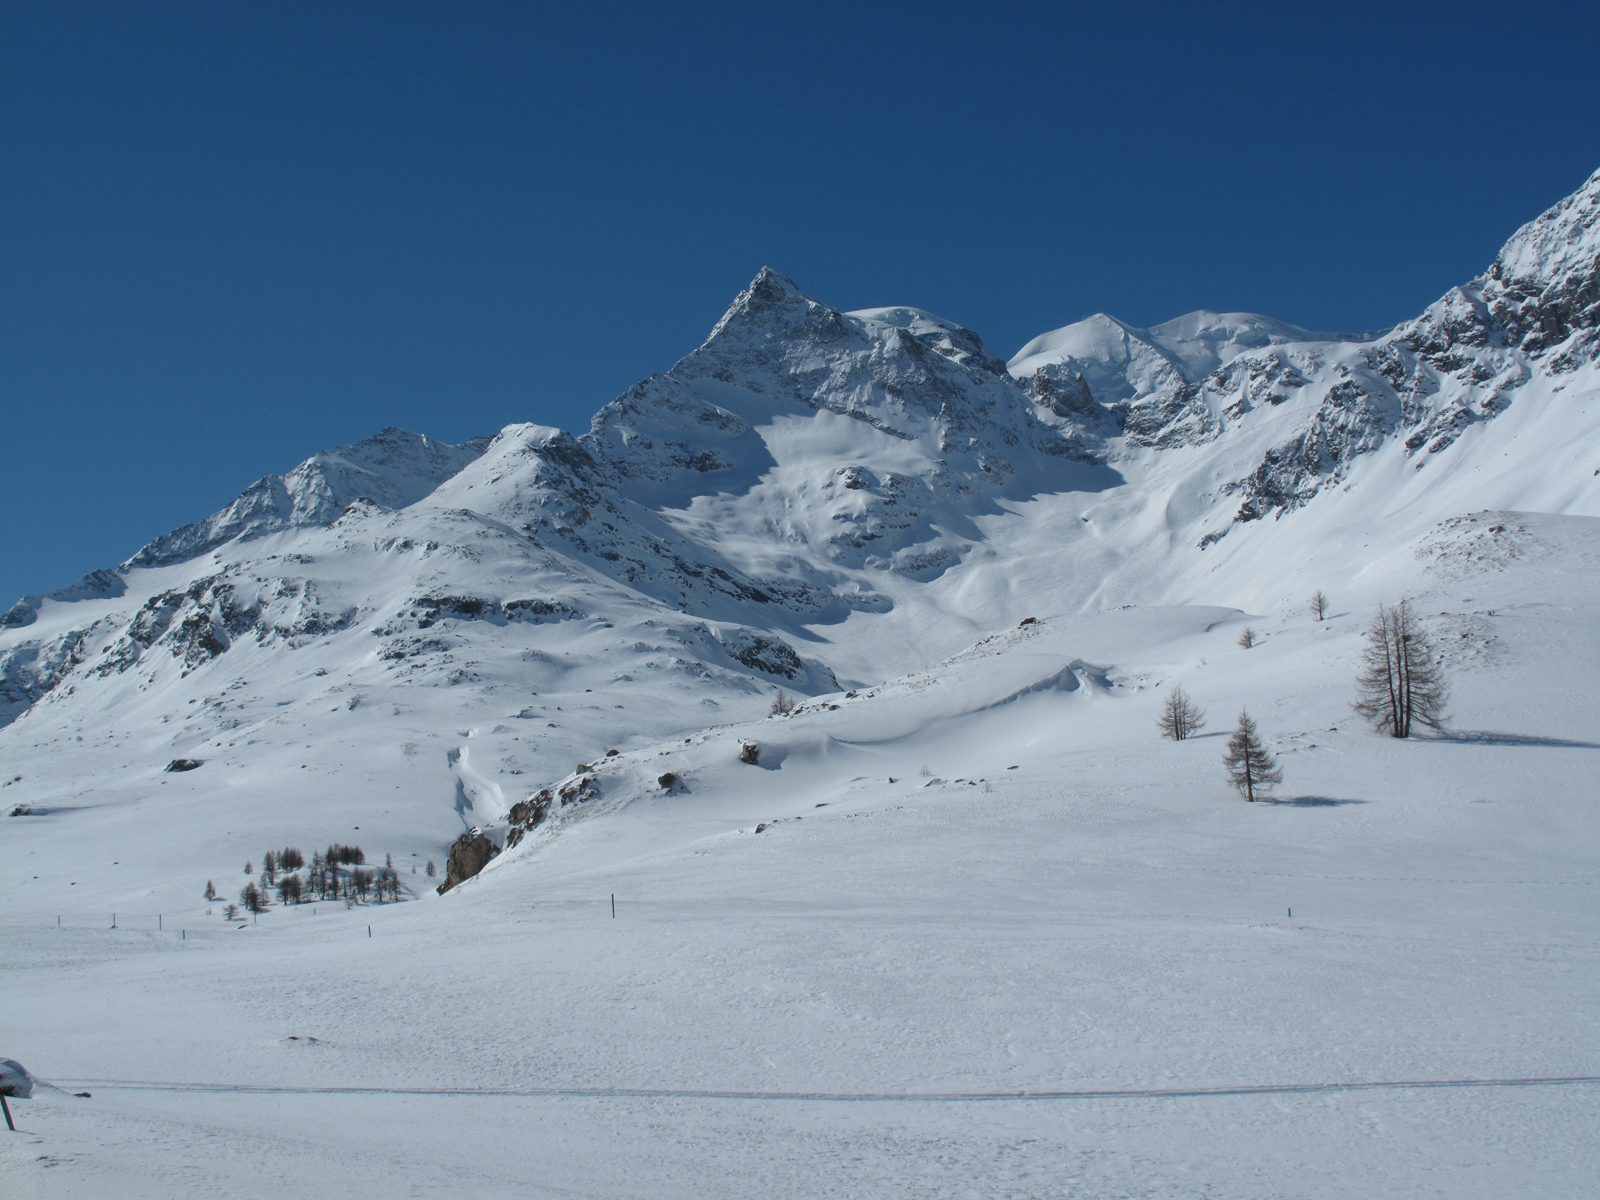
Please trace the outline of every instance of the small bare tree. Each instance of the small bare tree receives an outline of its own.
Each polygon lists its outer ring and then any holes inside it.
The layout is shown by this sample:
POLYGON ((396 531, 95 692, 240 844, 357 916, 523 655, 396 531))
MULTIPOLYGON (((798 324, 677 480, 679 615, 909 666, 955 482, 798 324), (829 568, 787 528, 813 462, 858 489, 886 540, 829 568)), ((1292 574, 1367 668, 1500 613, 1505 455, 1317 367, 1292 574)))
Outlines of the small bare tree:
POLYGON ((1357 685, 1358 698, 1353 709, 1379 732, 1397 738, 1409 738, 1417 725, 1441 732, 1446 721, 1445 708, 1447 689, 1444 673, 1429 639, 1420 627, 1407 599, 1402 598, 1395 606, 1381 604, 1367 633, 1357 685))
POLYGON ((1238 645, 1245 649, 1251 649, 1256 643, 1258 638, 1255 632, 1252 628, 1247 626, 1243 630, 1238 640, 1238 645))
POLYGON ((1309 610, 1314 619, 1319 622, 1323 621, 1326 615, 1329 601, 1324 592, 1319 589, 1313 594, 1308 603, 1309 610))
POLYGON ((1228 779, 1248 801, 1254 802, 1256 791, 1270 791, 1271 786, 1282 782, 1282 772, 1257 735, 1256 725, 1245 710, 1241 710, 1238 726, 1230 739, 1222 761, 1227 769, 1228 779))
POLYGON ((789 715, 795 708, 795 701, 786 694, 783 690, 779 689, 769 710, 768 717, 789 715))
POLYGON ((267 904, 267 898, 254 882, 245 885, 240 894, 240 898, 246 910, 253 913, 259 913, 266 910, 267 904))
POLYGON ((302 887, 300 877, 296 874, 290 873, 282 876, 277 886, 280 902, 285 905, 301 903, 302 887))
POLYGON ((436 876, 436 868, 433 860, 428 860, 426 864, 426 875, 431 878, 436 876))
POLYGON ((1193 702, 1179 685, 1175 685, 1167 696, 1157 724, 1162 736, 1170 740, 1184 740, 1204 728, 1204 712, 1193 702))

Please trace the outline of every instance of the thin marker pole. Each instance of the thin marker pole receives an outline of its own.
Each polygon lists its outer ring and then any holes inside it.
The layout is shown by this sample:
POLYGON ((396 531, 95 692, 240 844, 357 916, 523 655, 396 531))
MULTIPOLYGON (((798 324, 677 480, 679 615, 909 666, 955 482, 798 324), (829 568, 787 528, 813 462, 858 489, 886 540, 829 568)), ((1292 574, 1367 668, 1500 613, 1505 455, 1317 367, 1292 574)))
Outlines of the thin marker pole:
POLYGON ((3 1110, 8 1129, 15 1132, 16 1130, 9 1108, 5 1100, 4 1094, 0 1092, 0 1110, 3 1110))
POLYGON ((615 896, 613 892, 611 895, 611 915, 614 920, 616 915, 615 908, 615 896))
POLYGON ((368 925, 369 940, 372 936, 372 929, 370 925, 368 925))
POLYGON ((158 914, 158 931, 163 931, 163 916, 160 914, 158 914))

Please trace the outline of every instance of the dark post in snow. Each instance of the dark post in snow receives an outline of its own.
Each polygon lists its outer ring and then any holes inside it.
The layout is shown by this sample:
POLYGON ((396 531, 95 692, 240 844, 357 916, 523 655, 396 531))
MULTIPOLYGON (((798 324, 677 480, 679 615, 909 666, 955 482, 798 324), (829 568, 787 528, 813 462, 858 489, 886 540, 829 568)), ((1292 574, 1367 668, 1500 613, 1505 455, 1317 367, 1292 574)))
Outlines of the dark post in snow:
POLYGON ((16 1130, 8 1105, 5 1100, 5 1094, 0 1091, 0 1110, 3 1110, 7 1126, 9 1130, 15 1132, 16 1130))
POLYGON ((611 915, 614 920, 616 915, 615 910, 615 898, 614 893, 611 896, 611 915))

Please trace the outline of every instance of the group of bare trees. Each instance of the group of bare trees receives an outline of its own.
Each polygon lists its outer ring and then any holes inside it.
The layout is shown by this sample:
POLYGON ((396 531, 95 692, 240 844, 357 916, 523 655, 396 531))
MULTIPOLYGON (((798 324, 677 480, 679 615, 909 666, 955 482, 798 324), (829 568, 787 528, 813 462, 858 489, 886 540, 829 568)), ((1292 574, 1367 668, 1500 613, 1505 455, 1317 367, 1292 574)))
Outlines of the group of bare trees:
MULTIPOLYGON (((382 868, 365 869, 365 854, 360 847, 334 843, 324 852, 314 852, 308 864, 302 851, 293 847, 264 854, 260 875, 245 885, 238 898, 247 912, 260 913, 270 905, 274 890, 281 905, 344 899, 352 903, 374 900, 378 903, 401 901, 402 887, 391 854, 382 868)), ((206 883, 206 900, 219 899, 212 881, 206 883)), ((254 875, 254 863, 246 862, 245 875, 254 875)), ((238 908, 230 903, 227 908, 234 914, 238 908)), ((429 874, 435 873, 430 861, 429 874)))
MULTIPOLYGON (((1230 781, 1247 800, 1254 801, 1257 791, 1265 792, 1282 780, 1282 773, 1258 736, 1255 722, 1242 709, 1237 727, 1231 736, 1223 760, 1230 781)), ((1193 736, 1205 726, 1205 714, 1178 684, 1167 695, 1158 723, 1162 735, 1170 740, 1181 741, 1193 736)))
POLYGON ((1354 710, 1371 723, 1376 731, 1397 738, 1409 738, 1417 726, 1439 732, 1444 728, 1447 687, 1441 663, 1429 638, 1421 628, 1408 600, 1402 599, 1392 607, 1381 604, 1367 632, 1361 670, 1357 677, 1358 698, 1354 710))
MULTIPOLYGON (((1353 709, 1379 733, 1406 739, 1419 729, 1443 732, 1447 686, 1440 658, 1406 598, 1393 605, 1380 604, 1366 635, 1353 709)), ((1222 760, 1230 782, 1249 802, 1282 781, 1282 772, 1260 738, 1255 723, 1243 709, 1222 760)), ((1167 693, 1157 724, 1162 736, 1175 742, 1190 738, 1205 727, 1205 713, 1178 684, 1167 693)), ((1320 589, 1309 599, 1309 612, 1319 623, 1327 616, 1329 600, 1320 589)), ((1239 640, 1240 647, 1251 649, 1260 638, 1247 626, 1239 640)))

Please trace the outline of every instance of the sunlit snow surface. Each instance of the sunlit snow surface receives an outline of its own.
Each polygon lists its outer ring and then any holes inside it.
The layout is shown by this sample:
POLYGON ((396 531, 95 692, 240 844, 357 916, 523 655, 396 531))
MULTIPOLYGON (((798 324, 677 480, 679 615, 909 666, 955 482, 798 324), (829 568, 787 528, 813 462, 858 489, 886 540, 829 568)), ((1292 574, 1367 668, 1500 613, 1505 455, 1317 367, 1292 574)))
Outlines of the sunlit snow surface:
MULTIPOLYGON (((1521 567, 1425 574, 1455 661, 1458 740, 1390 742, 1356 728, 1346 704, 1364 606, 1339 605, 1322 625, 1294 611, 1249 618, 1267 639, 1247 652, 1235 644, 1242 617, 1220 609, 1135 609, 1044 621, 854 698, 826 697, 800 712, 633 747, 600 768, 606 795, 586 818, 504 855, 457 893, 402 906, 277 909, 236 932, 194 900, 206 875, 232 890, 246 854, 329 827, 327 812, 364 809, 368 850, 438 857, 447 743, 491 763, 516 745, 480 711, 432 738, 385 709, 327 714, 349 724, 345 770, 302 772, 283 752, 149 781, 153 797, 91 827, 69 811, 6 822, 9 871, 37 862, 44 879, 7 878, 7 1050, 64 1090, 13 1103, 25 1132, 6 1144, 6 1172, 40 1195, 210 1195, 262 1185, 307 1192, 336 1172, 357 1194, 612 1195, 1293 1195, 1582 1196, 1593 1176, 1595 1084, 1108 1099, 885 1100, 883 1094, 1131 1090, 1600 1075, 1594 1026, 1597 820, 1593 521, 1529 518, 1521 567), (1219 735, 1248 703, 1286 766, 1280 802, 1247 806, 1221 786, 1219 735), (1209 708, 1209 734, 1177 745, 1153 737, 1159 688, 1177 678, 1209 708), (141 1090, 135 1080, 274 1088, 510 1089, 496 1096, 141 1090), (682 1096, 692 1091, 874 1095, 872 1100, 682 1096), (759 742, 766 767, 737 762, 741 740, 759 742), (650 785, 667 769, 685 781, 670 797, 650 785), (194 844, 167 836, 190 813, 194 844), (404 771, 405 738, 427 746, 404 771), (231 832, 205 813, 227 805, 231 832)), ((92 750, 109 774, 123 746, 92 750)))
POLYGON ((319 457, 128 565, 13 609, 0 640, 8 680, 60 679, 0 734, 3 872, 3 1053, 51 1084, 11 1103, 21 1131, 0 1143, 4 1190, 39 1196, 386 1195, 725 1197, 1588 1196, 1596 1170, 1600 897, 1600 502, 1593 344, 1472 345, 1465 304, 1582 299, 1594 238, 1569 204, 1518 233, 1494 275, 1377 341, 1329 340, 1252 316, 1199 314, 1141 333, 1166 339, 1150 436, 1104 436, 1093 454, 1061 455, 1057 427, 970 332, 914 308, 835 313, 764 272, 701 349, 602 410, 585 441, 532 424, 459 448, 396 432, 319 457), (1410 595, 1451 671, 1451 736, 1400 742, 1374 736, 1349 711, 1362 631, 1376 603, 1410 595), (248 924, 221 917, 267 849, 339 842, 394 858, 407 903, 278 905, 248 924), (445 897, 421 868, 472 825, 505 844, 510 805, 578 773, 597 784, 445 897), (1246 705, 1285 769, 1278 798, 1250 806, 1224 786, 1224 737, 1246 705), (1437 332, 1453 374, 1424 398, 1377 381, 1437 332), (1161 742, 1154 718, 1174 682, 1208 710, 1202 737, 1161 742), (1277 449, 1311 436, 1339 452, 1310 474, 1263 476, 1277 449), (1250 366, 1279 351, 1319 364, 1294 388, 1250 366), (789 717, 764 716, 779 685, 802 700, 789 717), (1322 623, 1304 605, 1318 587, 1333 601, 1322 623))

